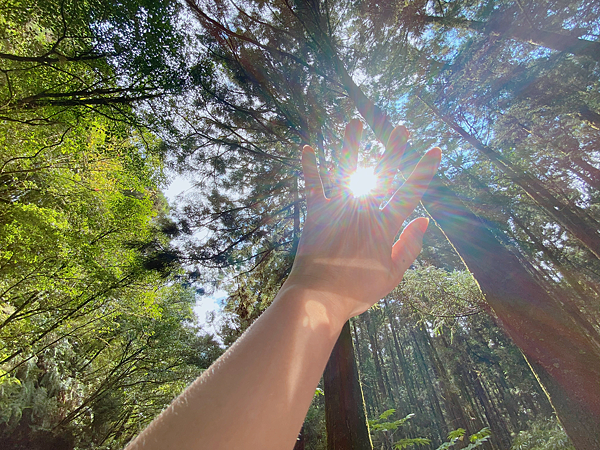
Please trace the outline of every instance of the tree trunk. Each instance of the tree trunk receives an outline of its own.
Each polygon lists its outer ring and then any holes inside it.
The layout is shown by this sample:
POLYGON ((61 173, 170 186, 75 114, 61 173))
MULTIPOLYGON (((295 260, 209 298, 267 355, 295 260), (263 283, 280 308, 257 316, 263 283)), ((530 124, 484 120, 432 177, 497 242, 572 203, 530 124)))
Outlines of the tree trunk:
POLYGON ((389 355, 390 362, 392 367, 392 378, 397 388, 401 387, 401 381, 399 377, 399 369, 398 365, 396 361, 396 356, 393 350, 391 342, 389 336, 389 330, 386 325, 383 333, 384 339, 384 347, 389 355))
MULTIPOLYGON (((387 391, 383 376, 383 369, 380 361, 379 348, 376 335, 376 331, 372 329, 370 316, 371 312, 367 311, 360 316, 364 322, 368 337, 375 366, 378 386, 382 398, 387 399, 388 397, 388 391, 387 391)), ((390 405, 382 405, 386 407, 390 405)))
POLYGON ((475 394, 483 409, 494 438, 492 440, 500 444, 500 448, 509 448, 511 443, 510 431, 508 429, 504 415, 500 413, 497 402, 492 401, 490 397, 489 386, 486 386, 481 375, 473 369, 474 364, 470 356, 473 352, 468 342, 468 338, 458 335, 457 342, 463 340, 467 351, 465 355, 461 366, 464 372, 468 377, 470 384, 474 389, 475 394))
POLYGON ((352 319, 352 323, 354 338, 355 343, 354 346, 356 352, 357 360, 357 367, 360 372, 360 364, 361 366, 363 360, 362 359, 361 352, 359 344, 359 338, 358 331, 356 325, 356 319, 352 319))
POLYGON ((592 111, 586 104, 579 109, 578 116, 583 120, 587 122, 593 128, 600 131, 600 115, 596 111, 592 111))
POLYGON ((325 406, 327 439, 327 450, 373 450, 368 426, 363 395, 358 377, 349 321, 344 326, 331 354, 324 373, 325 406))
POLYGON ((588 162, 584 160, 581 156, 570 154, 569 158, 572 164, 580 169, 576 173, 581 177, 591 186, 596 190, 600 190, 600 170, 599 170, 588 162), (582 171, 587 172, 582 174, 582 171))
POLYGON ((445 419, 438 398, 439 396, 436 388, 433 383, 426 363, 424 357, 418 337, 415 332, 411 329, 410 334, 413 341, 414 351, 418 369, 425 386, 425 390, 429 392, 429 397, 433 414, 432 415, 431 419, 436 425, 437 436, 440 442, 444 440, 448 432, 445 419))
POLYGON ((417 403, 414 391, 413 379, 410 374, 405 356, 402 348, 401 347, 395 321, 391 312, 387 299, 384 299, 386 313, 389 321, 395 348, 399 363, 401 368, 406 389, 410 404, 409 409, 415 407, 417 403))
MULTIPOLYGON (((428 333, 425 330, 426 340, 427 338, 429 356, 435 373, 440 383, 440 386, 443 392, 442 397, 450 422, 449 430, 454 430, 458 428, 465 428, 469 434, 479 431, 474 428, 463 411, 462 402, 459 396, 453 387, 446 369, 440 359, 434 343, 428 333)), ((464 446, 459 444, 459 449, 464 446)))
MULTIPOLYGON (((381 393, 377 386, 377 380, 374 383, 366 382, 367 377, 365 372, 365 383, 361 382, 361 385, 368 394, 366 396, 371 417, 377 417, 383 410, 381 393)), ((362 341, 367 343, 361 351, 363 358, 362 362, 366 362, 370 355, 369 348, 370 344, 368 344, 368 332, 363 321, 356 317, 355 320, 356 327, 362 337, 362 341)))
MULTIPOLYGON (((494 379, 493 382, 496 386, 500 402, 506 410, 506 414, 508 415, 511 427, 511 431, 518 432, 520 431, 519 410, 517 403, 511 392, 502 368, 499 363, 495 358, 490 358, 489 363, 494 368, 492 375, 494 379)), ((490 339, 482 334, 481 330, 476 327, 471 327, 471 332, 477 339, 480 343, 487 343, 490 339)))

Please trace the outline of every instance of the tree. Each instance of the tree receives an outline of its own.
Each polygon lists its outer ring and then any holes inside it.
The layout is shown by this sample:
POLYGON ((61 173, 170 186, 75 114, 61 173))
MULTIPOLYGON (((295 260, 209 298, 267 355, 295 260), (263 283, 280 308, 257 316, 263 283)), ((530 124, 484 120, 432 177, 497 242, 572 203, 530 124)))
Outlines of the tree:
POLYGON ((97 110, 118 120, 135 121, 126 106, 139 101, 151 99, 170 92, 180 92, 186 83, 186 61, 177 56, 177 51, 184 45, 183 37, 178 28, 179 4, 170 2, 141 2, 136 0, 111 3, 96 1, 82 3, 69 1, 41 0, 32 2, 12 0, 3 6, 4 19, 0 28, 0 69, 4 75, 0 87, 0 119, 34 125, 45 125, 65 121, 64 113, 68 111, 76 115, 85 114, 91 110, 97 110))

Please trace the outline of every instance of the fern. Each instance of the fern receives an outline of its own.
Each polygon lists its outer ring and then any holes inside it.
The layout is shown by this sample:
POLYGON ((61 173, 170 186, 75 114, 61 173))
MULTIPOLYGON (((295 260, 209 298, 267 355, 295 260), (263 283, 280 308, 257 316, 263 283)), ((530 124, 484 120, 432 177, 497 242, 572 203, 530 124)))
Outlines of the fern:
MULTIPOLYGON (((491 434, 489 427, 486 427, 475 433, 469 437, 470 444, 464 448, 466 450, 472 450, 482 445, 490 438, 491 434)), ((446 450, 454 446, 459 440, 462 441, 466 434, 466 430, 462 428, 459 428, 449 433, 448 437, 449 441, 442 444, 435 450, 446 450)))
POLYGON ((429 439, 425 438, 404 438, 394 443, 394 448, 401 450, 405 449, 410 446, 419 445, 428 445, 432 442, 429 439))

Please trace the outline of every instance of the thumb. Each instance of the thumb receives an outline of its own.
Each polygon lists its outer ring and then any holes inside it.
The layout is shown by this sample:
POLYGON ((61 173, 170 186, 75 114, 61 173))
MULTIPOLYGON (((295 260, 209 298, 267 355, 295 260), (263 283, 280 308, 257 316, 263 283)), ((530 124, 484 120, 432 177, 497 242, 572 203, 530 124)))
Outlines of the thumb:
POLYGON ((405 272, 414 261, 421 251, 423 242, 423 238, 429 222, 428 218, 421 217, 414 220, 405 228, 392 248, 392 267, 393 275, 397 278, 397 282, 400 282, 405 272))

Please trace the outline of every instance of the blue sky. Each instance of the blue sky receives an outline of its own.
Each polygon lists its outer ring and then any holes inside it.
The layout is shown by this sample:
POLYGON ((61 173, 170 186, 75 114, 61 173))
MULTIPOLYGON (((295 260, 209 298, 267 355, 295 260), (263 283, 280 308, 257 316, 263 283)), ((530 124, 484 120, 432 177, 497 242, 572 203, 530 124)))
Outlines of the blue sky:
MULTIPOLYGON (((220 310, 219 301, 224 299, 227 295, 226 291, 216 290, 213 294, 204 296, 197 296, 197 300, 194 309, 200 323, 206 331, 214 334, 215 330, 213 326, 206 321, 207 313, 215 311, 218 313, 220 310)), ((179 176, 174 176, 168 186, 163 189, 163 193, 168 200, 170 205, 176 204, 177 197, 192 189, 192 183, 186 178, 179 176)))

